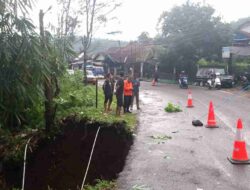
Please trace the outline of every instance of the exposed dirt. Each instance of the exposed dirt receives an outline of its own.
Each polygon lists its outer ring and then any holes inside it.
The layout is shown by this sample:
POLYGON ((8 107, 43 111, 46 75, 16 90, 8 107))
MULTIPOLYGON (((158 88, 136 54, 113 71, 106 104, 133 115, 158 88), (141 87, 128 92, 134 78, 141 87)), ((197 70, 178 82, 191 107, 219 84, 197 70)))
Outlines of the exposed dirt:
MULTIPOLYGON (((29 158, 27 167, 27 171, 25 187, 26 190, 43 190, 48 189, 48 186, 55 190, 66 190, 70 189, 74 190, 81 186, 95 136, 99 124, 84 125, 80 124, 75 126, 74 123, 68 122, 63 134, 49 142, 41 141, 38 143, 38 147, 34 153, 29 152, 29 158)), ((124 125, 118 125, 116 126, 102 127, 100 131, 86 181, 89 184, 94 184, 96 179, 112 180, 117 178, 118 173, 122 171, 125 163, 126 157, 132 144, 132 135, 125 130, 124 125)), ((9 183, 13 182, 14 174, 13 178, 9 178, 9 183)))

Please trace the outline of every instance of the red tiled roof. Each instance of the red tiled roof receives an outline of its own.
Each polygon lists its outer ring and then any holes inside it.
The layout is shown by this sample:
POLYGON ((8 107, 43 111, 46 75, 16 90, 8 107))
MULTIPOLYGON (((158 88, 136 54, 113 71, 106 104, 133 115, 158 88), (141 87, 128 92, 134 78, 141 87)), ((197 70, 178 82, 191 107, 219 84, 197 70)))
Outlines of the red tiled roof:
POLYGON ((112 58, 118 62, 123 63, 124 63, 125 60, 128 63, 132 63, 139 62, 144 59, 145 55, 154 45, 149 45, 151 44, 145 45, 147 46, 137 43, 139 42, 130 42, 127 46, 123 47, 113 47, 108 49, 105 53, 110 55, 112 58))

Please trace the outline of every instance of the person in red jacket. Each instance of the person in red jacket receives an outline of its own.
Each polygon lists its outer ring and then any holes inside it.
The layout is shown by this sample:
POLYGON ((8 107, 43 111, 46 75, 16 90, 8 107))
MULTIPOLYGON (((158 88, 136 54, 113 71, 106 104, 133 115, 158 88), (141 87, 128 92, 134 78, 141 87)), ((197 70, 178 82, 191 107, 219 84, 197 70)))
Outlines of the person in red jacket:
POLYGON ((133 92, 133 86, 132 81, 130 77, 126 77, 126 80, 124 80, 124 113, 131 113, 129 109, 129 108, 131 104, 133 92))

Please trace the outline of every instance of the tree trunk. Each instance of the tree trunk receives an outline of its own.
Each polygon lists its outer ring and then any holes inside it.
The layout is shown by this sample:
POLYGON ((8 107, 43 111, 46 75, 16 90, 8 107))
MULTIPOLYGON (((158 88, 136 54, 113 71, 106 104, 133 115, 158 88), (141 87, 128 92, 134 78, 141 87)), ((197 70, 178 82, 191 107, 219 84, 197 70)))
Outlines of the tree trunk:
POLYGON ((87 52, 88 51, 84 50, 84 83, 86 86, 87 82, 87 72, 86 68, 87 60, 87 52))
POLYGON ((230 53, 230 57, 228 61, 228 74, 232 75, 233 73, 232 65, 233 59, 233 55, 234 54, 230 53))
POLYGON ((45 103, 44 101, 45 109, 45 114, 44 112, 45 121, 45 129, 48 134, 54 126, 55 109, 53 101, 53 88, 52 83, 50 79, 45 79, 44 86, 45 103))
MULTIPOLYGON (((44 119, 45 117, 45 129, 48 134, 54 126, 55 108, 53 101, 54 94, 53 91, 52 76, 48 75, 50 76, 44 76, 44 90, 45 100, 44 104, 45 108, 44 119)), ((44 59, 46 59, 45 48, 45 44, 44 27, 43 20, 44 14, 42 10, 40 10, 39 17, 41 43, 42 49, 43 47, 43 55, 44 59)))

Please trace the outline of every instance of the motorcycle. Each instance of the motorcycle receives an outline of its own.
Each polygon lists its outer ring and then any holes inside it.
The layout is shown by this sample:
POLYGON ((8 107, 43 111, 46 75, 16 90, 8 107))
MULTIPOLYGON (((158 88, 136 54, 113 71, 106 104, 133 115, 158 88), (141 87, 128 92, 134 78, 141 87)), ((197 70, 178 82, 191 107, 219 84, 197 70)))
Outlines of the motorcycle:
POLYGON ((241 82, 243 91, 244 90, 246 90, 250 88, 250 83, 247 77, 245 75, 241 77, 241 82))
POLYGON ((185 75, 184 77, 180 77, 179 80, 179 87, 182 88, 186 88, 187 90, 188 86, 188 79, 185 75))
POLYGON ((208 89, 212 89, 213 88, 217 89, 221 89, 221 80, 217 74, 215 78, 212 78, 208 79, 207 83, 208 89))

